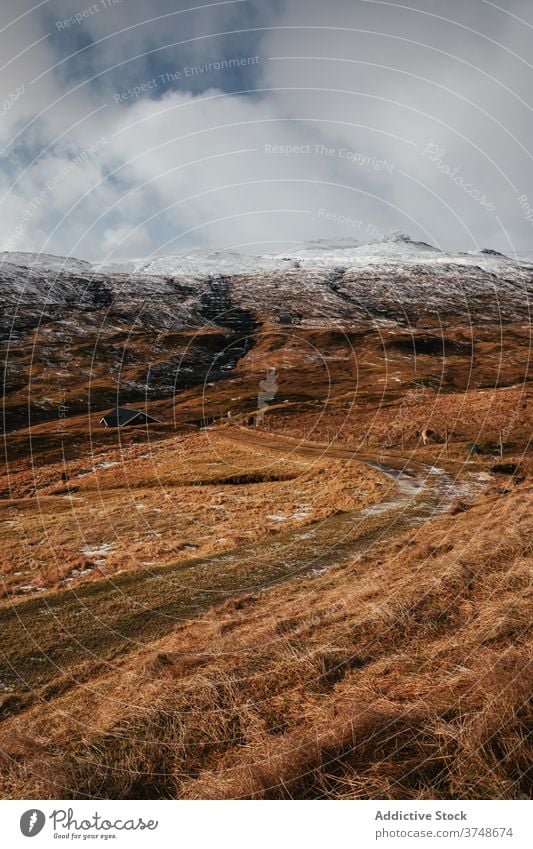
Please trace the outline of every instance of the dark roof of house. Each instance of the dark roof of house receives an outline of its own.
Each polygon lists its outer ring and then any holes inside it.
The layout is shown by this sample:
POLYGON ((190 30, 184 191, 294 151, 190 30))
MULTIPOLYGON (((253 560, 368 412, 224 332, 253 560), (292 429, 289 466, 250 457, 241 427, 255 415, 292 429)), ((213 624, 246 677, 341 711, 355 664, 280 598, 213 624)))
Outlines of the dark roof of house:
POLYGON ((109 426, 124 426, 129 424, 133 424, 135 420, 141 417, 142 421, 151 422, 157 422, 157 420, 143 411, 129 408, 117 407, 102 417, 101 422, 103 422, 109 426))

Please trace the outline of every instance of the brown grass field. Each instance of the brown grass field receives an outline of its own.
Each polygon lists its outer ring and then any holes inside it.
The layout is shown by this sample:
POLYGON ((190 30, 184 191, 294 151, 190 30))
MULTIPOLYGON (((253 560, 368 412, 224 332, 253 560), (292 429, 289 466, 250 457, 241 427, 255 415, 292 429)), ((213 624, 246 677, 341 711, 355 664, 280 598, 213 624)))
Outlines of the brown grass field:
POLYGON ((386 339, 361 335, 356 364, 340 335, 328 329, 304 332, 322 354, 316 364, 305 359, 307 347, 280 340, 273 327, 227 379, 149 405, 163 423, 119 432, 99 427, 100 412, 48 421, 5 435, 6 465, 0 501, 2 655, 0 659, 0 794, 5 798, 276 798, 484 799, 531 798, 532 549, 533 464, 530 449, 532 422, 526 329, 509 326, 504 346, 495 328, 479 329, 474 361, 462 327, 448 331, 455 348, 439 359, 422 345, 415 359, 392 329, 386 339), (280 371, 279 392, 261 427, 245 427, 257 401, 257 384, 269 367, 280 371), (438 435, 424 445, 420 432, 428 427, 438 435), (216 419, 207 430, 197 426, 203 418, 216 419))

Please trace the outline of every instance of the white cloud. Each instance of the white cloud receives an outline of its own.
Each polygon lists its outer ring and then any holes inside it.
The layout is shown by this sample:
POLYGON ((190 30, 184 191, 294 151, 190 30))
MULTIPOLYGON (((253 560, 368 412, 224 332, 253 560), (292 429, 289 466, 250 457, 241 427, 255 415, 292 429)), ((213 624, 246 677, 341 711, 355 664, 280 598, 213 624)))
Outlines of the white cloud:
MULTIPOLYGON (((520 56, 528 57, 525 24, 483 2, 459 4, 420 3, 420 11, 409 11, 396 4, 288 0, 266 9, 254 3, 240 20, 237 6, 204 10, 182 26, 171 19, 137 28, 83 52, 75 70, 71 59, 31 85, 30 80, 84 44, 139 21, 139 5, 123 2, 119 9, 92 16, 72 40, 45 39, 10 64, 1 80, 6 91, 25 85, 24 95, 5 113, 0 132, 8 153, 0 179, 3 201, 0 210, 4 246, 13 247, 13 232, 24 218, 15 247, 95 257, 181 251, 192 244, 276 247, 286 241, 337 235, 364 238, 369 233, 400 229, 445 246, 489 245, 505 250, 528 248, 531 232, 516 197, 525 194, 533 201, 528 140, 531 133, 531 71, 520 56), (117 104, 112 92, 149 80, 161 70, 164 50, 129 64, 128 58, 178 40, 181 35, 200 39, 173 54, 174 67, 220 59, 229 48, 260 55, 258 93, 232 94, 232 73, 212 70, 191 93, 183 79, 165 93, 160 86, 117 104), (62 178, 36 207, 35 200, 57 173, 103 138, 107 142, 62 178), (271 30, 212 42, 201 35, 226 30, 249 29, 254 22, 271 30), (360 225, 339 227, 318 212, 325 209, 349 217, 360 225), (423 151, 431 141, 442 150, 433 162, 423 151), (495 203, 490 211, 475 196, 477 191, 495 203), (440 20, 431 14, 454 18, 457 25, 440 20), (121 70, 108 69, 124 60, 121 70), (96 74, 96 81, 79 85, 96 74)), ((73 4, 55 2, 48 5, 46 18, 34 12, 9 28, 12 42, 8 60, 44 35, 54 15, 59 19, 73 4)), ((11 2, 2 7, 3 26, 20 13, 20 5, 11 2)), ((507 10, 527 19, 527 3, 516 0, 507 10)), ((155 14, 165 14, 174 4, 152 4, 155 14)))

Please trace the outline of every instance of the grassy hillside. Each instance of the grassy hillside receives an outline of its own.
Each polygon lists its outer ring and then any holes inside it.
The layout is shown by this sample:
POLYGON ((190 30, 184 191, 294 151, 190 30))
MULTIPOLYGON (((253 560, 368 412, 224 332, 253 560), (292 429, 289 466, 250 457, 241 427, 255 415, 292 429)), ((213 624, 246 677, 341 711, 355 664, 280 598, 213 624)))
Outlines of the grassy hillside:
MULTIPOLYGON (((235 595, 194 621, 176 622, 168 635, 152 641, 149 631, 139 634, 141 644, 122 660, 96 647, 100 663, 94 664, 89 678, 79 669, 26 705, 4 702, 2 794, 10 796, 237 798, 461 798, 514 798, 531 794, 531 751, 528 734, 532 650, 530 521, 533 486, 527 482, 504 488, 496 486, 466 510, 449 513, 331 571, 286 582, 275 589, 235 595)), ((62 665, 69 652, 65 644, 56 657, 62 665)))
MULTIPOLYGON (((92 383, 80 348, 71 389, 78 399, 58 418, 50 383, 32 388, 32 399, 49 397, 38 424, 5 435, 6 472, 1 483, 0 795, 10 798, 515 798, 531 795, 531 595, 533 478, 528 328, 523 325, 448 326, 440 345, 438 329, 373 328, 300 327, 296 333, 265 322, 228 372, 202 381, 220 340, 212 329, 194 340, 204 350, 200 380, 177 394, 162 392, 148 405, 160 424, 114 432, 98 425, 113 383, 107 371, 92 383), (259 427, 249 427, 267 369, 276 369, 277 390, 259 427), (82 413, 89 392, 92 399, 89 414, 82 413)), ((15 419, 27 405, 29 382, 9 395, 8 406, 15 419)), ((172 359, 175 344, 168 334, 166 355, 172 359)), ((44 363, 42 346, 36 350, 35 368, 44 363)))

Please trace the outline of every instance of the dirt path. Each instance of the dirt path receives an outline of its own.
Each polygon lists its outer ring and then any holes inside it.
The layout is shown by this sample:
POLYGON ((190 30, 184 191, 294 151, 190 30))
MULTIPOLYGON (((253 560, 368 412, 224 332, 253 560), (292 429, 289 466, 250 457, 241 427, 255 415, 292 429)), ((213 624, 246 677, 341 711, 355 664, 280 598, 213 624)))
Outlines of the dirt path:
POLYGON ((351 521, 357 515, 361 520, 371 516, 381 516, 386 523, 386 516, 397 517, 387 528, 383 527, 381 537, 394 536, 403 530, 402 525, 411 526, 419 524, 439 513, 446 512, 457 498, 470 498, 478 493, 483 487, 476 473, 455 477, 442 468, 424 463, 415 458, 389 457, 385 462, 382 454, 375 452, 360 453, 348 448, 315 444, 280 435, 260 432, 240 428, 221 430, 217 434, 220 438, 282 453, 289 457, 294 455, 308 457, 312 456, 353 461, 365 464, 380 471, 396 484, 396 493, 394 497, 351 514, 351 521))
POLYGON ((367 463, 395 481, 394 495, 361 510, 336 514, 313 524, 289 530, 211 557, 193 559, 171 566, 133 571, 109 579, 83 584, 76 589, 52 592, 0 607, 0 624, 4 656, 0 660, 0 684, 8 699, 8 713, 19 709, 36 698, 48 698, 48 693, 74 686, 92 677, 98 669, 109 668, 120 658, 238 593, 260 591, 291 578, 313 575, 343 563, 448 509, 454 498, 473 494, 481 486, 474 480, 455 481, 446 471, 414 461, 404 466, 401 460, 389 459, 385 465, 378 456, 360 456, 346 448, 331 448, 243 430, 217 430, 212 438, 232 440, 293 455, 327 457, 367 463))

